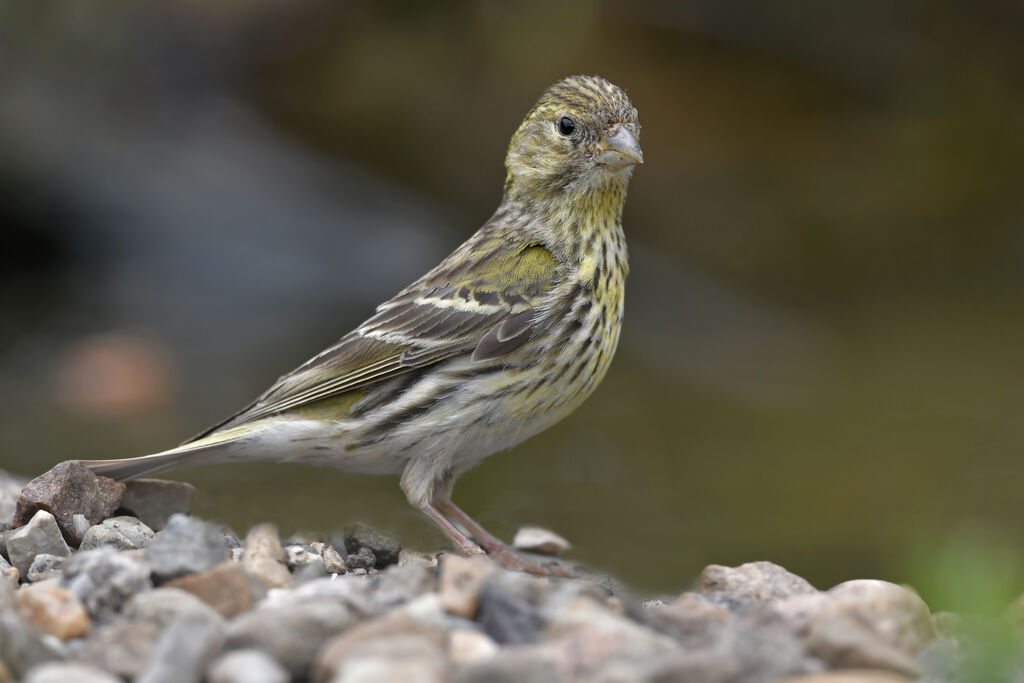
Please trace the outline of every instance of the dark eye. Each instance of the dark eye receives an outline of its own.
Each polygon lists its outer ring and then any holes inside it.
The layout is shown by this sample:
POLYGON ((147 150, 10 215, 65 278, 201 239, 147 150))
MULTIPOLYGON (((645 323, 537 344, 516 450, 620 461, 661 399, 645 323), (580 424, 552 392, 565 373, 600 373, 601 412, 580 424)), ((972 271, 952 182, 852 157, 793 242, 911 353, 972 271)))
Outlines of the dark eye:
POLYGON ((575 121, 568 117, 562 117, 558 122, 557 126, 560 133, 565 136, 568 136, 572 134, 576 127, 575 121))

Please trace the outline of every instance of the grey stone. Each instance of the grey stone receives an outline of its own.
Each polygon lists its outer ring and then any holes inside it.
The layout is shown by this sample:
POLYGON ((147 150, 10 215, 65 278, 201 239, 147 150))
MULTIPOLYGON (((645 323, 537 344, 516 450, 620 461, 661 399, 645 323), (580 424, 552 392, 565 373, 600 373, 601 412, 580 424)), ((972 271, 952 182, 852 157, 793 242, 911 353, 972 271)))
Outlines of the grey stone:
POLYGON ((134 595, 152 588, 148 567, 111 548, 98 548, 77 553, 65 566, 62 584, 78 596, 93 619, 106 619, 116 613, 134 595))
POLYGON ((0 556, 0 583, 11 583, 16 584, 20 578, 20 573, 17 568, 13 567, 5 557, 0 556))
POLYGON ((0 611, 0 662, 4 662, 16 678, 20 679, 33 667, 45 662, 63 660, 66 655, 65 651, 59 640, 54 637, 43 634, 19 618, 16 610, 0 611))
POLYGON ((876 580, 854 580, 839 584, 826 593, 828 599, 818 618, 825 619, 835 615, 849 615, 868 624, 886 642, 913 656, 937 635, 930 611, 924 601, 913 591, 893 583, 876 580))
POLYGON ((481 585, 476 610, 476 620, 487 634, 497 643, 517 645, 538 642, 545 625, 545 620, 540 610, 524 598, 510 591, 498 581, 488 579, 481 585))
POLYGON ((249 649, 243 649, 226 653, 214 660, 207 669, 206 678, 208 683, 288 683, 290 677, 287 671, 274 659, 269 655, 259 650, 249 649))
POLYGON ((265 651, 284 666, 292 676, 298 678, 306 676, 317 654, 327 641, 360 621, 364 616, 353 600, 340 594, 318 593, 302 596, 301 590, 330 580, 326 579, 303 586, 276 599, 266 601, 258 607, 237 617, 229 623, 227 633, 228 649, 253 648, 265 651))
POLYGON ((46 511, 40 509, 32 517, 28 524, 18 529, 7 538, 7 545, 11 564, 17 568, 21 576, 27 576, 28 571, 35 556, 42 553, 66 557, 70 554, 70 549, 64 539, 53 515, 46 511))
POLYGON ((284 546, 285 560, 288 568, 294 571, 315 563, 323 564, 323 559, 321 555, 315 552, 311 546, 295 544, 284 546))
MULTIPOLYGON (((365 548, 372 552, 375 559, 375 566, 378 570, 398 562, 401 549, 401 544, 396 540, 381 533, 372 528, 362 524, 354 524, 345 529, 343 546, 347 554, 351 556, 359 553, 360 549, 365 548)), ((339 543, 333 543, 334 547, 339 548, 339 543)))
POLYGON ((23 524, 38 510, 44 510, 53 514, 64 537, 70 544, 77 546, 81 539, 75 536, 74 515, 81 514, 92 524, 96 524, 113 514, 120 504, 125 490, 125 484, 106 477, 97 475, 79 461, 67 461, 58 464, 42 475, 30 481, 22 491, 17 504, 14 524, 23 524))
POLYGON ((42 553, 36 555, 27 573, 27 579, 31 582, 36 582, 61 576, 68 557, 42 553))
POLYGON ((82 539, 88 530, 93 525, 82 513, 76 513, 72 515, 72 533, 75 538, 82 539))
POLYGON ((196 498, 196 489, 188 483, 168 480, 150 479, 139 479, 127 483, 127 487, 121 505, 123 509, 128 511, 156 532, 164 528, 172 515, 179 513, 189 513, 196 498))
POLYGON ((348 554, 345 560, 346 567, 351 570, 367 570, 375 568, 377 564, 377 559, 372 550, 366 547, 361 547, 356 553, 348 554))
POLYGON ((571 544, 563 537, 549 530, 538 527, 522 527, 517 532, 513 541, 513 546, 520 550, 547 555, 558 555, 571 549, 571 544))
POLYGON ((23 683, 122 683, 120 679, 106 672, 88 665, 77 663, 45 663, 32 668, 26 676, 23 683))
POLYGON ((452 680, 456 683, 564 683, 566 679, 551 662, 535 659, 528 659, 509 653, 499 653, 498 655, 485 661, 470 664, 459 669, 452 680))
POLYGON ((156 642, 152 655, 143 672, 135 679, 136 683, 200 683, 208 665, 222 649, 225 641, 224 622, 203 618, 189 617, 172 623, 162 631, 156 642))
POLYGON ((154 580, 160 583, 184 575, 208 570, 228 559, 228 549, 226 541, 218 528, 202 521, 182 514, 173 514, 169 520, 165 528, 156 534, 146 550, 146 559, 152 569, 154 580))
POLYGON ((806 641, 807 650, 835 668, 855 668, 880 669, 910 676, 917 676, 921 673, 919 664, 902 650, 887 642, 868 624, 854 617, 843 615, 834 618, 819 620, 812 625, 806 641))
POLYGON ((204 619, 223 623, 223 617, 215 609, 193 594, 179 588, 161 587, 153 590, 137 594, 128 601, 122 612, 124 618, 151 623, 162 629, 174 622, 185 619, 204 619))
POLYGON ((411 564, 403 566, 393 565, 367 579, 351 578, 362 583, 365 589, 367 598, 366 606, 374 614, 382 614, 397 606, 405 604, 424 594, 436 592, 438 588, 438 577, 433 569, 424 565, 411 564))
POLYGON ((311 562, 299 568, 295 573, 293 578, 294 584, 299 584, 323 578, 329 576, 324 563, 320 557, 316 556, 319 561, 311 562))
POLYGON ((2 611, 14 609, 15 605, 17 586, 16 582, 4 579, 0 581, 0 611, 2 611))
POLYGON ((445 630, 437 625, 425 623, 413 617, 404 610, 396 610, 385 616, 358 624, 330 640, 320 651, 313 672, 313 679, 319 681, 337 680, 438 681, 443 678, 447 667, 444 651, 447 638, 445 630))
POLYGON ((89 528, 84 535, 80 546, 80 550, 87 550, 103 546, 111 546, 119 550, 135 550, 147 548, 154 536, 154 531, 137 518, 128 516, 120 516, 106 519, 99 524, 89 528))
POLYGON ((11 524, 13 527, 13 522, 17 501, 23 488, 27 482, 27 480, 14 476, 0 469, 0 524, 11 524))
POLYGON ((76 660, 112 673, 124 679, 133 680, 139 676, 150 659, 153 651, 155 641, 160 632, 160 627, 150 622, 121 619, 95 629, 85 642, 83 647, 76 655, 76 660))
POLYGON ((699 593, 715 599, 733 603, 744 602, 766 603, 802 594, 812 594, 818 592, 808 581, 770 562, 761 561, 744 564, 736 568, 717 565, 710 565, 704 569, 699 579, 699 593))

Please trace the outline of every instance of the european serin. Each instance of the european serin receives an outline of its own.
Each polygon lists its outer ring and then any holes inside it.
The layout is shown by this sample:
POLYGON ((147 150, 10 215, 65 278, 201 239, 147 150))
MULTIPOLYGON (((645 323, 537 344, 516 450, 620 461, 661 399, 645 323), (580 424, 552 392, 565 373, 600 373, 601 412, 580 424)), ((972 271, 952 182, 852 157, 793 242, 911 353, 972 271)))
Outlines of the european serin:
POLYGON ((620 333, 628 258, 620 218, 633 166, 642 162, 637 112, 623 91, 600 77, 571 76, 555 84, 541 96, 512 137, 506 159, 507 175, 500 207, 478 231, 435 268, 379 307, 373 316, 334 345, 279 380, 250 406, 176 449, 132 459, 86 462, 96 473, 127 480, 182 466, 248 461, 287 461, 336 466, 347 471, 401 475, 401 486, 411 504, 435 521, 465 555, 488 553, 505 565, 538 573, 562 572, 558 566, 537 564, 515 554, 450 500, 455 478, 492 454, 512 447, 569 415, 594 389, 608 370, 620 333))

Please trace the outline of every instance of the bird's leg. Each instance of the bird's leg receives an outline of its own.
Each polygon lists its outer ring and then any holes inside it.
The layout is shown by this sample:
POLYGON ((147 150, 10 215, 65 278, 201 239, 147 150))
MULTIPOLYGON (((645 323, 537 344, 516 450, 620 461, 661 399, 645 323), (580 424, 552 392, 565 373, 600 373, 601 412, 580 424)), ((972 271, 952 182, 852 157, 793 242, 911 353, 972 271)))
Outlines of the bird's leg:
POLYGON ((540 562, 523 557, 510 548, 499 539, 491 534, 464 511, 448 498, 437 501, 437 506, 467 530, 487 551, 489 557, 506 568, 546 576, 556 576, 571 577, 575 574, 567 567, 554 560, 544 562, 540 562))
POLYGON ((463 555, 470 556, 484 555, 484 550, 475 542, 453 523, 432 504, 425 505, 419 508, 444 531, 458 548, 463 555))
POLYGON ((508 546, 485 529, 450 499, 450 497, 436 502, 437 506, 452 519, 468 531, 470 535, 474 538, 490 553, 494 554, 509 550, 508 546))

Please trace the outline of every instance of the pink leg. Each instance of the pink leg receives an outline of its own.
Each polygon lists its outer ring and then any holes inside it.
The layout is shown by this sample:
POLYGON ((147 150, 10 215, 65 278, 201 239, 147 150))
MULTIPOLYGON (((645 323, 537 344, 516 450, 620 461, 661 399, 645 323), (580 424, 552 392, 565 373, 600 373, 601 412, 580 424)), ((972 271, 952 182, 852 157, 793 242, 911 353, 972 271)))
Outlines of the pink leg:
MULTIPOLYGON (((448 498, 447 500, 438 501, 437 505, 453 519, 467 529, 487 551, 490 558, 507 568, 545 576, 553 576, 572 577, 574 574, 571 569, 553 560, 541 563, 520 556, 496 537, 491 534, 448 498)), ((432 508, 434 513, 450 526, 454 528, 450 521, 442 516, 437 510, 432 508)), ((461 545, 456 536, 448 532, 456 543, 461 545)), ((447 527, 435 518, 438 523, 447 531, 447 527)), ((464 534, 458 532, 463 538, 472 543, 464 534)), ((427 514, 434 518, 429 511, 427 514)))
POLYGON ((509 549, 504 543, 485 529, 452 501, 448 500, 437 501, 437 506, 442 510, 453 520, 462 526, 490 553, 499 553, 509 549))
POLYGON ((455 544, 461 553, 467 556, 484 555, 484 550, 461 530, 457 527, 435 507, 432 504, 420 509, 443 530, 455 544))

